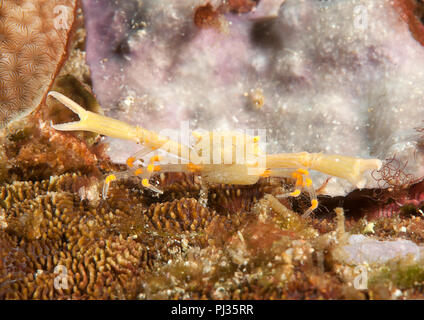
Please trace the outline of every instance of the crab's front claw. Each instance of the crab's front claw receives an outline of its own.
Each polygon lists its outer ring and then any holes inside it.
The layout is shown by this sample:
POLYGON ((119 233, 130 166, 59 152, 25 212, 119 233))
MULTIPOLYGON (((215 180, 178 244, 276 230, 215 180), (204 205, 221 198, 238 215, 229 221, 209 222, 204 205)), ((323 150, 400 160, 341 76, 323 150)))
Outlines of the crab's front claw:
POLYGON ((312 153, 303 152, 299 153, 279 154, 267 155, 267 167, 272 168, 307 168, 311 170, 315 170, 329 175, 339 177, 347 180, 357 187, 362 188, 365 181, 363 176, 366 171, 371 170, 376 170, 380 169, 382 165, 382 161, 378 159, 365 159, 339 155, 331 155, 319 153, 312 153))
POLYGON ((60 124, 53 124, 52 127, 57 130, 62 131, 88 131, 97 133, 103 135, 124 139, 136 141, 138 142, 137 131, 137 127, 133 126, 121 121, 86 110, 78 104, 72 100, 60 93, 55 91, 50 91, 47 95, 53 97, 62 103, 80 117, 80 121, 77 121, 60 124))
POLYGON ((371 170, 379 170, 382 165, 382 161, 378 159, 366 159, 350 157, 349 156, 333 155, 315 154, 315 158, 311 162, 311 168, 330 175, 342 178, 347 180, 358 188, 363 188, 366 181, 364 177, 364 172, 371 170))

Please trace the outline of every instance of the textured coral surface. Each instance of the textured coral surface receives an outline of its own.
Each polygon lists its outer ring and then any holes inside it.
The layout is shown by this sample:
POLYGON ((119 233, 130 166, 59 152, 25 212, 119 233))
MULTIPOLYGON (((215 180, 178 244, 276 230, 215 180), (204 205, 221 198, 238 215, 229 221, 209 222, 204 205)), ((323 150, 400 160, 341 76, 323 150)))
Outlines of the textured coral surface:
MULTIPOLYGON (((402 162, 408 161, 407 169, 416 179, 424 175, 423 156, 419 143, 421 135, 413 129, 421 125, 424 118, 424 49, 419 40, 422 35, 422 6, 415 1, 391 1, 387 0, 365 1, 354 0, 338 1, 296 0, 276 1, 260 1, 256 13, 240 6, 247 5, 249 1, 233 2, 236 10, 226 10, 223 1, 208 2, 200 0, 171 2, 163 0, 127 1, 118 3, 83 0, 87 33, 87 55, 92 74, 94 92, 108 115, 155 130, 168 129, 179 129, 183 121, 190 121, 191 129, 267 129, 267 152, 294 152, 301 151, 335 153, 363 157, 392 158, 395 154, 402 162), (260 10, 261 4, 271 3, 278 8, 283 3, 276 16, 260 10)), ((325 191, 329 194, 344 194, 353 187, 343 180, 331 179, 325 191)), ((125 153, 135 147, 119 142, 113 142, 110 154, 114 160, 124 161, 125 153)), ((370 178, 367 186, 375 186, 374 180, 370 178)), ((317 180, 318 184, 324 181, 323 175, 317 180)))
POLYGON ((0 112, 0 125, 3 126, 12 120, 26 115, 38 106, 45 95, 66 55, 66 50, 68 42, 68 35, 73 24, 76 5, 76 0, 32 0, 28 1, 12 0, 1 1, 0 12, 0 98, 1 105, 0 112))
MULTIPOLYGON (((399 238, 420 244, 424 239, 423 218, 410 216, 379 219, 370 230, 365 219, 344 221, 342 210, 336 218, 305 220, 270 195, 281 182, 265 180, 254 186, 240 187, 215 186, 209 193, 209 204, 204 208, 194 197, 199 191, 199 185, 193 177, 177 175, 161 177, 165 192, 162 199, 140 189, 136 181, 122 181, 112 187, 109 198, 105 201, 92 196, 99 193, 97 178, 75 173, 52 177, 48 180, 15 182, 3 185, 0 190, 0 298, 13 299, 219 299, 227 298, 236 299, 358 299, 423 298, 424 271, 419 253, 408 257, 406 251, 383 263, 375 264, 371 257, 368 263, 369 287, 365 290, 357 290, 353 284, 356 275, 355 264, 347 254, 354 249, 348 241, 349 232, 367 234, 363 238, 372 243, 376 252, 387 249, 393 242, 384 239, 399 238), (381 249, 371 239, 381 239, 381 249)), ((374 253, 364 252, 363 258, 374 253)), ((365 250, 363 246, 355 250, 365 250)))

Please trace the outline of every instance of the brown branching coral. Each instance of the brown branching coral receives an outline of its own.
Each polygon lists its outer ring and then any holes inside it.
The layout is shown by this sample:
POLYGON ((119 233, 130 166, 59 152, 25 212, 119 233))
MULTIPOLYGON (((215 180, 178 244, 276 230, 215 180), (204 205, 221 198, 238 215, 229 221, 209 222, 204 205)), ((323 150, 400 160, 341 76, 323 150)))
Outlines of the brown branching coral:
MULTIPOLYGON (((99 298, 136 298, 129 292, 137 292, 140 282, 139 277, 149 260, 149 255, 142 242, 138 242, 130 237, 126 239, 115 233, 115 225, 124 214, 117 209, 106 210, 100 207, 89 207, 86 202, 82 202, 77 194, 69 192, 80 186, 90 185, 90 178, 76 175, 65 175, 40 182, 23 182, 4 186, 1 193, 2 205, 5 215, 5 229, 0 231, 2 244, 2 254, 7 254, 8 250, 20 252, 19 256, 8 254, 8 259, 3 259, 0 276, 8 270, 20 270, 21 258, 25 267, 14 280, 12 284, 0 289, 0 296, 10 298, 30 298, 37 299, 94 297, 99 298), (55 269, 59 265, 67 269, 68 288, 54 288, 55 269)), ((142 213, 135 205, 132 212, 133 216, 142 213)))
POLYGON ((1 103, 0 118, 0 126, 4 126, 12 120, 20 118, 38 107, 44 98, 54 78, 66 56, 69 36, 74 20, 76 5, 76 0, 48 0, 24 1, 2 0, 0 11, 0 50, 2 54, 0 58, 0 99, 1 103))
MULTIPOLYGON (((354 231, 358 223, 346 223, 346 231, 333 220, 304 219, 270 194, 259 195, 256 200, 248 198, 254 194, 253 190, 226 189, 226 186, 214 186, 209 195, 209 202, 213 204, 212 195, 217 194, 228 202, 251 204, 213 208, 209 205, 203 206, 197 199, 184 197, 167 202, 155 199, 149 194, 137 189, 137 185, 127 181, 119 181, 110 190, 110 195, 107 200, 83 195, 99 193, 98 179, 93 176, 81 174, 67 174, 40 181, 21 181, 3 185, 0 190, 0 298, 15 299, 132 299, 139 298, 220 299, 224 298, 241 299, 365 298, 366 296, 352 287, 342 274, 343 267, 333 260, 331 253, 338 242, 338 232, 354 231), (237 195, 242 199, 234 200, 237 195)), ((424 228, 419 216, 399 222, 386 220, 376 225, 375 232, 379 235, 400 236, 400 229, 393 230, 394 226, 404 227, 407 238, 422 242, 424 228)), ((272 182, 265 179, 260 185, 249 187, 264 190, 273 190, 272 182)), ((178 185, 178 179, 174 176, 171 187, 178 185)), ((420 292, 415 290, 410 292, 416 296, 420 292)), ((378 292, 372 292, 374 297, 378 297, 378 292)))
POLYGON ((185 198, 167 203, 148 204, 147 198, 131 197, 131 191, 118 185, 111 190, 111 196, 106 203, 95 201, 81 201, 80 190, 94 187, 97 192, 97 180, 92 177, 74 174, 67 174, 47 180, 32 182, 17 182, 0 188, 0 204, 3 220, 0 236, 2 246, 1 255, 7 255, 0 266, 0 275, 4 281, 4 286, 0 290, 0 297, 5 298, 33 299, 100 298, 135 298, 142 290, 143 274, 152 267, 153 263, 162 263, 169 260, 174 252, 182 250, 182 246, 207 246, 208 231, 223 227, 226 219, 203 207, 195 199, 185 198), (66 270, 67 288, 56 288, 54 284, 58 276, 57 265, 66 270), (16 269, 16 273, 7 272, 16 269), (7 282, 10 277, 14 281, 7 282))
POLYGON ((179 200, 176 200, 172 202, 167 202, 162 204, 152 205, 146 213, 147 216, 156 229, 161 230, 175 231, 179 232, 186 231, 194 231, 200 228, 204 228, 211 222, 214 213, 203 207, 194 199, 183 199, 179 200))

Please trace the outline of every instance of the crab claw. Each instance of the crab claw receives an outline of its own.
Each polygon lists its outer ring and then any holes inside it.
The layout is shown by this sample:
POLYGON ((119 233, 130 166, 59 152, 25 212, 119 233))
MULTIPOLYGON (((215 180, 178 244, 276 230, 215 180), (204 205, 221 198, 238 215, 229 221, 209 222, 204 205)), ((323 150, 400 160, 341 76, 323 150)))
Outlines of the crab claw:
POLYGON ((57 130, 64 131, 88 131, 100 134, 123 139, 132 140, 138 142, 137 132, 137 128, 126 123, 118 120, 88 111, 72 100, 58 92, 50 91, 47 95, 53 97, 63 104, 79 116, 80 120, 61 124, 53 124, 52 127, 57 130))

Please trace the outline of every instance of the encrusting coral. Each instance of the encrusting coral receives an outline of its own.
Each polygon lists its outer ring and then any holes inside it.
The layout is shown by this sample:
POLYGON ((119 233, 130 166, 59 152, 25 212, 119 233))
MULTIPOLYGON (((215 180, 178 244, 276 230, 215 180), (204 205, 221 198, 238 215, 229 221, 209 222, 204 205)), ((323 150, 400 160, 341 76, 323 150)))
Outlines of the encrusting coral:
POLYGON ((53 81, 66 57, 69 38, 74 19, 77 0, 25 0, 21 1, 9 0, 2 0, 0 10, 0 72, 0 126, 4 126, 13 120, 23 117, 40 105, 53 81))
MULTIPOLYGON (((382 277, 379 266, 370 273, 375 275, 368 291, 362 292, 352 287, 353 268, 343 264, 335 253, 343 245, 346 232, 361 232, 364 227, 361 221, 304 219, 270 194, 264 196, 254 192, 255 187, 272 193, 278 187, 278 183, 264 179, 259 186, 240 186, 252 190, 243 190, 218 184, 209 194, 209 203, 220 198, 225 203, 233 202, 232 206, 219 207, 217 211, 208 206, 204 207, 194 198, 181 196, 168 202, 159 199, 151 192, 139 188, 131 181, 121 181, 112 186, 107 201, 90 195, 99 194, 98 178, 76 173, 52 177, 48 180, 14 182, 0 187, 0 297, 10 299, 130 299, 180 298, 188 299, 203 298, 214 299, 231 298, 235 299, 328 298, 386 298, 391 293, 381 288, 381 284, 391 280, 395 286, 397 282, 405 297, 420 296, 420 284, 382 277)), ((382 237, 389 231, 391 237, 403 236, 414 241, 422 241, 424 227, 419 217, 398 218, 394 217, 380 222, 374 226, 375 234, 382 237)), ((192 178, 183 178, 179 188, 179 178, 163 177, 163 181, 173 182, 164 187, 164 197, 183 189, 192 178)), ((383 268, 394 268, 392 261, 383 268)))
MULTIPOLYGON (((90 186, 93 181, 86 177, 70 174, 40 182, 32 182, 16 183, 2 188, 2 207, 6 210, 5 229, 1 231, 2 237, 2 253, 13 247, 24 256, 25 270, 32 270, 17 278, 14 269, 20 270, 12 250, 5 260, 4 268, 11 271, 5 276, 13 278, 8 285, 7 279, 3 279, 0 296, 10 298, 82 298, 86 297, 99 298, 136 298, 130 294, 136 291, 141 284, 139 276, 149 262, 149 253, 143 243, 151 242, 153 251, 156 239, 148 238, 138 242, 131 238, 125 239, 115 231, 121 225, 120 218, 128 220, 142 213, 143 206, 133 205, 130 214, 128 209, 122 212, 119 201, 109 210, 101 206, 93 207, 81 201, 78 195, 73 192, 79 186, 90 186), (57 275, 54 270, 58 264, 67 268, 69 277, 69 290, 58 290, 54 289, 54 279, 57 275)), ((137 226, 145 229, 142 217, 137 226)), ((162 237, 158 237, 156 242, 161 242, 162 237)), ((166 250, 163 245, 156 244, 158 248, 162 247, 166 250)))
POLYGON ((47 125, 40 124, 39 119, 31 116, 25 120, 17 121, 9 125, 7 134, 0 136, 0 150, 3 159, 8 159, 0 163, 0 181, 12 181, 17 179, 32 180, 46 179, 52 175, 81 170, 95 174, 100 175, 100 171, 96 168, 103 152, 104 146, 100 146, 94 145, 90 146, 85 142, 69 134, 68 135, 59 133, 47 125))
POLYGON ((172 253, 183 244, 204 247, 208 242, 208 229, 216 230, 223 227, 227 218, 199 205, 195 199, 183 198, 170 202, 151 204, 145 196, 131 196, 132 191, 123 185, 119 185, 111 189, 111 196, 107 203, 81 201, 77 190, 94 188, 98 192, 96 180, 83 175, 67 174, 39 182, 16 182, 2 187, 0 193, 3 223, 1 232, 2 254, 7 255, 0 267, 3 285, 0 291, 0 296, 8 298, 135 298, 135 294, 141 292, 142 279, 141 275, 149 269, 153 263, 165 262, 172 258, 172 253), (54 288, 55 269, 57 265, 65 266, 69 273, 69 290, 58 290, 54 288), (21 263, 26 266, 22 270, 21 263))

